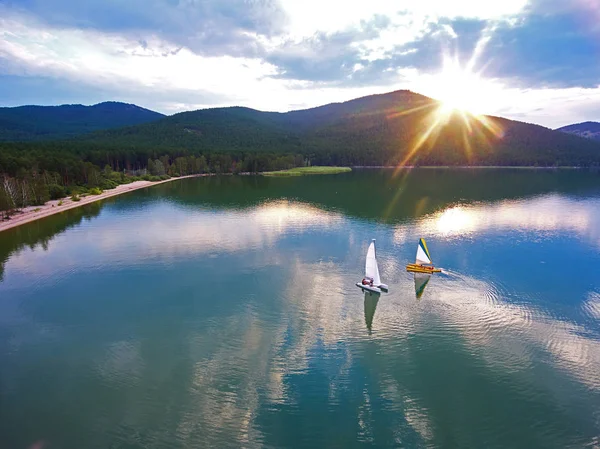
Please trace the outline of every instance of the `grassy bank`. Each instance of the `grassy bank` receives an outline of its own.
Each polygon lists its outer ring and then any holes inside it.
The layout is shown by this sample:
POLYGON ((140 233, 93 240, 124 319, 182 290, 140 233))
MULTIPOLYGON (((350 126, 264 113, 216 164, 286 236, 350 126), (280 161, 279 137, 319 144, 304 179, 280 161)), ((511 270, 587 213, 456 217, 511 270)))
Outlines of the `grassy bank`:
POLYGON ((352 171, 351 167, 341 167, 319 166, 312 166, 310 167, 299 167, 287 170, 265 172, 261 173, 265 176, 282 177, 312 175, 339 174, 352 171))

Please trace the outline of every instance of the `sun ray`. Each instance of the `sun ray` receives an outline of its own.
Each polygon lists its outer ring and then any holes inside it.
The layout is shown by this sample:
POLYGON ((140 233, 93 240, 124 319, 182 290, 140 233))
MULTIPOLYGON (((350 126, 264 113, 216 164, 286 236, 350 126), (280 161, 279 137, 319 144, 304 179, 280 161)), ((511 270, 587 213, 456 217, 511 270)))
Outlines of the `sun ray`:
MULTIPOLYGON (((411 168, 407 168, 401 177, 398 181, 398 187, 390 203, 383 213, 384 220, 387 220, 390 216, 396 204, 404 192, 404 185, 406 185, 411 172, 411 168)), ((394 174, 398 174, 398 170, 395 170, 394 174)))
MULTIPOLYGON (((429 127, 422 135, 418 137, 415 143, 401 162, 397 166, 395 170, 394 175, 396 175, 401 168, 405 166, 408 161, 413 157, 436 131, 439 133, 439 125, 442 118, 438 113, 437 117, 434 117, 433 122, 429 127)), ((437 139, 436 135, 431 144, 434 145, 437 139)))
POLYGON ((462 135, 465 152, 469 163, 472 161, 472 157, 473 153, 469 139, 469 137, 464 129, 463 130, 462 135))
POLYGON ((464 111, 459 111, 459 113, 467 129, 469 134, 473 133, 472 132, 472 128, 471 124, 467 115, 468 113, 464 111))
POLYGON ((492 119, 488 117, 484 116, 475 116, 475 119, 480 123, 497 138, 502 138, 504 135, 504 131, 502 127, 492 119))
POLYGON ((423 110, 429 109, 434 107, 437 105, 428 103, 421 106, 411 108, 390 114, 386 118, 391 119, 398 117, 412 114, 417 112, 423 110))

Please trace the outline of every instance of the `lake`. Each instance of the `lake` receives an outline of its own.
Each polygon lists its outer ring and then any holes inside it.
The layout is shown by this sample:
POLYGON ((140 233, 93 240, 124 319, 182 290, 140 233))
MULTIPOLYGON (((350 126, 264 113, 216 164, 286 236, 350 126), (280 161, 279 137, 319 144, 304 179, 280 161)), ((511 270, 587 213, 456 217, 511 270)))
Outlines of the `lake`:
POLYGON ((551 448, 600 447, 600 174, 577 170, 421 169, 402 172, 366 170, 341 175, 288 178, 233 176, 186 179, 127 194, 0 233, 0 448, 38 448, 141 448, 260 447, 551 448), (368 243, 375 237, 381 276, 390 293, 370 297, 354 285, 362 279, 368 243), (414 259, 419 237, 426 238, 434 263, 445 270, 425 283, 404 270, 414 259))

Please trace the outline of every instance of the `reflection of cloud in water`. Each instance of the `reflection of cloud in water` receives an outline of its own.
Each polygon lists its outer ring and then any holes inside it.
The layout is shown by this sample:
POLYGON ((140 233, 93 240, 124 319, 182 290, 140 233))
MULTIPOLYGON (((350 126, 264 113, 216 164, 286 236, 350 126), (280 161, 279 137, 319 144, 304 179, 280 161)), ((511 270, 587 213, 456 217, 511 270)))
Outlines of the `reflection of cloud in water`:
MULTIPOLYGON (((250 306, 239 314, 211 323, 210 327, 190 338, 193 359, 198 359, 197 354, 210 353, 195 364, 191 394, 195 399, 178 427, 178 435, 184 441, 189 441, 201 433, 205 446, 219 443, 219 433, 227 432, 243 445, 253 447, 260 446, 263 438, 254 422, 261 402, 265 400, 272 405, 293 403, 294 398, 288 395, 285 380, 287 376, 308 372, 311 353, 319 341, 328 346, 334 345, 344 338, 349 320, 355 322, 357 317, 343 316, 343 282, 338 269, 333 264, 321 263, 308 265, 296 260, 290 268, 292 277, 285 290, 281 292, 283 308, 280 319, 272 320, 259 316, 250 306)), ((351 366, 349 362, 340 366, 341 373, 348 372, 351 366)))
MULTIPOLYGON (((469 343, 469 347, 479 347, 484 348, 480 355, 491 365, 504 370, 511 368, 515 371, 527 370, 531 365, 532 351, 534 347, 548 351, 556 360, 555 364, 589 387, 600 391, 600 341, 589 337, 589 332, 582 326, 555 318, 533 308, 505 303, 493 286, 482 281, 464 276, 455 275, 447 279, 437 293, 431 310, 444 322, 445 326, 457 330, 469 343)), ((425 323, 428 332, 434 331, 430 324, 425 323)))
MULTIPOLYGON (((194 410, 180 427, 180 432, 194 434, 199 430, 197 423, 210 423, 203 431, 209 442, 221 431, 233 432, 241 442, 252 446, 259 445, 262 437, 255 421, 262 406, 294 405, 295 397, 288 392, 292 376, 307 374, 311 369, 313 357, 318 357, 322 367, 330 367, 319 348, 334 352, 335 368, 327 370, 329 386, 328 400, 331 405, 339 404, 357 363, 366 363, 362 351, 382 351, 381 356, 369 359, 374 361, 386 359, 386 351, 390 350, 410 367, 412 355, 401 342, 412 335, 431 336, 451 335, 455 332, 462 336, 464 347, 494 373, 502 376, 528 372, 539 351, 545 351, 553 358, 559 370, 569 374, 591 389, 600 390, 600 341, 588 337, 583 327, 549 316, 541 311, 504 302, 500 292, 492 285, 474 278, 457 275, 439 278, 426 302, 415 302, 411 285, 398 303, 391 294, 379 300, 382 309, 376 314, 377 334, 367 338, 376 345, 365 348, 364 295, 348 293, 354 287, 345 285, 345 276, 335 264, 307 264, 297 260, 290 266, 291 280, 282 294, 280 319, 263 321, 251 307, 243 315, 231 317, 191 339, 197 344, 212 348, 211 355, 196 363, 193 389, 198 398, 194 410), (236 388, 220 383, 219 379, 232 379, 236 388), (389 338, 397 341, 391 346, 376 344, 389 338)), ((396 418, 402 420, 427 441, 434 435, 426 405, 418 393, 410 390, 396 380, 386 365, 368 367, 379 387, 374 390, 362 388, 363 399, 355 412, 361 438, 368 442, 372 437, 373 417, 370 406, 375 390, 399 413, 396 418)), ((558 394, 556 385, 543 379, 530 379, 537 389, 558 394)))
POLYGON ((226 433, 244 445, 256 446, 261 439, 260 433, 252 424, 259 405, 259 391, 261 387, 270 385, 269 370, 269 362, 271 349, 276 343, 277 334, 264 327, 251 309, 246 309, 244 313, 211 323, 208 329, 190 337, 191 359, 198 360, 193 367, 192 383, 189 391, 190 401, 177 428, 177 434, 179 439, 191 445, 213 446, 218 445, 221 433, 226 433), (203 357, 199 354, 208 354, 203 357))
MULTIPOLYGON (((600 245, 600 201, 593 199, 578 201, 559 195, 547 195, 530 199, 515 201, 505 201, 489 204, 457 205, 418 220, 416 224, 416 232, 423 235, 464 236, 490 231, 522 231, 551 232, 555 231, 572 232, 589 239, 593 243, 600 245)), ((401 225, 396 228, 394 240, 398 243, 404 243, 409 235, 414 235, 413 225, 401 225)))
POLYGON ((105 358, 98 363, 97 369, 100 375, 106 382, 130 385, 134 384, 141 376, 143 369, 143 361, 140 354, 140 346, 139 342, 119 341, 113 343, 107 348, 105 358))
POLYGON ((51 242, 47 251, 37 252, 33 258, 30 252, 21 252, 13 256, 7 265, 7 270, 13 269, 28 270, 38 273, 56 271, 57 267, 72 266, 97 266, 105 263, 110 265, 144 263, 151 259, 159 260, 177 256, 265 249, 269 247, 286 234, 301 233, 317 228, 332 228, 344 220, 343 216, 325 211, 309 205, 285 201, 268 202, 249 211, 221 211, 212 213, 203 211, 182 218, 181 213, 173 214, 162 210, 128 214, 121 220, 112 218, 104 222, 101 218, 94 222, 96 226, 86 230, 79 229, 59 235, 51 242), (64 247, 77 248, 77 254, 65 253, 64 247), (68 245, 63 245, 64 239, 68 239, 68 245))
POLYGON ((600 320, 600 294, 595 292, 590 294, 588 299, 582 306, 584 313, 590 317, 595 319, 600 320))
MULTIPOLYGON (((600 343, 582 326, 563 321, 535 309, 504 302, 503 292, 487 282, 461 275, 439 276, 428 288, 427 300, 416 302, 412 276, 403 289, 391 284, 392 293, 381 298, 374 317, 373 336, 366 336, 364 298, 340 265, 331 262, 305 263, 299 257, 281 267, 290 271, 277 303, 283 310, 265 311, 277 315, 276 319, 259 314, 252 304, 231 311, 231 315, 205 323, 186 335, 193 374, 176 430, 178 440, 189 446, 217 446, 225 433, 245 447, 263 446, 265 439, 256 420, 262 408, 293 404, 296 398, 289 392, 290 377, 307 373, 311 368, 311 357, 317 357, 321 368, 335 366, 327 372, 329 404, 339 404, 357 363, 366 363, 363 351, 382 351, 372 361, 382 361, 388 350, 408 364, 412 355, 406 348, 406 339, 415 335, 461 335, 465 342, 459 342, 493 372, 508 375, 529 370, 539 348, 558 361, 554 364, 591 389, 600 390, 600 343), (329 358, 316 348, 335 351, 329 358), (394 340, 393 345, 383 345, 381 340, 394 340)), ((116 259, 135 264, 138 259, 268 248, 285 234, 338 227, 345 219, 340 215, 297 203, 281 201, 262 205, 254 210, 191 214, 185 222, 165 214, 134 214, 124 222, 95 220, 99 227, 64 233, 71 246, 86 254, 85 258, 62 251, 60 238, 51 241, 49 251, 32 258, 23 253, 9 262, 13 267, 20 262, 29 269, 56 269, 57 265, 112 263, 116 259)), ((524 201, 460 207, 424 218, 415 225, 422 232, 466 234, 496 229, 567 230, 586 236, 597 236, 600 218, 592 201, 573 203, 561 197, 551 196, 524 201)), ((394 378, 395 365, 368 366, 379 387, 379 394, 399 412, 394 419, 402 419, 425 440, 432 440, 435 429, 420 395, 394 378)), ((135 381, 145 367, 139 345, 118 340, 108 347, 96 368, 104 381, 119 384, 135 381)), ((362 387, 362 404, 355 412, 364 440, 372 439, 374 391, 362 387)), ((588 316, 600 319, 600 295, 592 293, 583 307, 588 316)), ((554 392, 558 387, 542 379, 537 386, 554 392)), ((400 226, 396 235, 403 238, 412 232, 409 226, 400 226)))

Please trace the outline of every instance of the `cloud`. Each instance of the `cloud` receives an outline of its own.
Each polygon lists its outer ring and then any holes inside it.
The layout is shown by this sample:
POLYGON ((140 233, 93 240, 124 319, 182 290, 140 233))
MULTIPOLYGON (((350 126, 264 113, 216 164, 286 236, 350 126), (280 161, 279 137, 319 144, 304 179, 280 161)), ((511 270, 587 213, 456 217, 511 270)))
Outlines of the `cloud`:
POLYGON ((519 85, 527 87, 545 86, 550 87, 597 87, 600 83, 600 33, 593 27, 587 26, 584 16, 586 11, 580 8, 574 8, 570 10, 542 11, 537 8, 532 10, 514 26, 506 24, 498 28, 494 33, 488 45, 487 54, 491 62, 490 75, 498 77, 511 78, 519 85))
POLYGON ((397 89, 407 89, 438 98, 440 84, 450 89, 452 82, 439 83, 445 54, 453 55, 461 66, 473 62, 473 70, 482 74, 481 92, 492 92, 478 102, 486 104, 481 112, 557 126, 571 121, 600 119, 600 110, 594 105, 600 93, 600 6, 592 0, 561 2, 557 0, 507 0, 500 2, 422 0, 418 2, 377 0, 351 3, 340 0, 213 0, 133 0, 126 2, 93 0, 76 3, 65 0, 13 0, 0 3, 0 75, 5 84, 0 89, 4 106, 26 103, 90 103, 111 99, 132 102, 167 113, 203 107, 233 105, 280 111, 324 104, 397 89), (21 102, 12 87, 22 89, 21 102))
POLYGON ((54 28, 73 28, 98 31, 134 38, 143 39, 150 34, 178 46, 185 46, 201 56, 250 56, 259 53, 258 36, 272 36, 280 34, 284 31, 287 20, 285 13, 275 0, 221 0, 217 1, 175 0, 129 0, 125 2, 114 0, 90 0, 83 2, 73 2, 69 0, 27 0, 16 2, 10 0, 7 4, 10 11, 33 16, 39 20, 46 26, 54 28))
POLYGON ((72 104, 78 104, 83 101, 87 104, 94 104, 113 99, 127 103, 132 103, 152 110, 163 111, 169 114, 191 109, 197 109, 219 105, 223 106, 238 102, 239 98, 234 95, 227 95, 199 89, 182 89, 174 88, 154 91, 140 86, 132 81, 126 82, 120 86, 104 86, 100 84, 86 84, 54 77, 36 76, 0 75, 0 97, 4 106, 16 106, 32 104, 41 105, 72 104))
POLYGON ((376 15, 370 19, 361 21, 358 25, 344 30, 330 33, 320 31, 299 41, 288 39, 266 56, 267 61, 277 67, 277 72, 273 77, 278 78, 319 82, 330 82, 336 84, 344 84, 352 82, 353 74, 361 71, 369 62, 366 58, 363 42, 379 38, 382 32, 391 26, 392 22, 387 16, 376 15))

